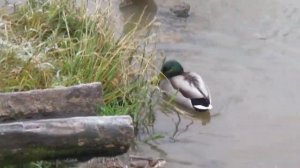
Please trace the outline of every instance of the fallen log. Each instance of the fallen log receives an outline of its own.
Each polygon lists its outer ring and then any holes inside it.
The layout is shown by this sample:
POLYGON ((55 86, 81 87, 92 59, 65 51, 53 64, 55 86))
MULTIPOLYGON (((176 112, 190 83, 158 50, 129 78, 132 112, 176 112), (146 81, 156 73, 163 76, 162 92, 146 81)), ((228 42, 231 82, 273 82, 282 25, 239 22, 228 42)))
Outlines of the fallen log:
POLYGON ((57 118, 79 116, 87 116, 96 115, 97 108, 103 105, 102 92, 102 88, 101 83, 91 83, 89 84, 83 84, 69 87, 49 89, 39 90, 34 90, 22 92, 4 93, 0 93, 0 122, 14 121, 18 120, 18 121, 26 119, 57 118))
POLYGON ((131 117, 127 116, 110 116, 96 117, 92 116, 90 117, 77 117, 69 118, 51 119, 31 121, 0 124, 0 167, 9 164, 24 163, 30 161, 75 158, 102 156, 113 156, 125 153, 129 147, 134 138, 134 132, 131 117))

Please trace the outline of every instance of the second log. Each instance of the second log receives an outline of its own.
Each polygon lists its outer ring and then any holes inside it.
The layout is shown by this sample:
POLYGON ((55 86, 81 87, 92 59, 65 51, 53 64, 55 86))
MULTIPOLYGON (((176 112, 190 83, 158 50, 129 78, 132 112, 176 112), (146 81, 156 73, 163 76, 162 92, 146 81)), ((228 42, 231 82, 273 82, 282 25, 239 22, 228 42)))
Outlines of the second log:
POLYGON ((104 156, 115 156, 126 152, 134 138, 134 132, 132 124, 132 120, 130 116, 96 117, 93 116, 89 117, 77 117, 69 118, 51 119, 11 123, 7 124, 0 124, 0 166, 37 160, 44 160, 87 157, 104 156))

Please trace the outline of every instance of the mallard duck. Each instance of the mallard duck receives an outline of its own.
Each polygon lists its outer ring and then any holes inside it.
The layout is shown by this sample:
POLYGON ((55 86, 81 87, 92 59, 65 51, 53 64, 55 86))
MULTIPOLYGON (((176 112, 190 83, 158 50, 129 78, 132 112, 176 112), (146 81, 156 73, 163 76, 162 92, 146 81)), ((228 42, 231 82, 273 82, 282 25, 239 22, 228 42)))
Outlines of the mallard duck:
POLYGON ((184 99, 188 99, 188 103, 197 111, 206 111, 212 109, 210 93, 201 76, 198 74, 194 72, 184 72, 184 70, 182 66, 178 61, 174 60, 169 60, 164 63, 161 69, 161 73, 158 78, 159 83, 164 79, 168 78, 167 79, 171 85, 171 87, 175 90, 180 93, 179 97, 181 94, 184 99))

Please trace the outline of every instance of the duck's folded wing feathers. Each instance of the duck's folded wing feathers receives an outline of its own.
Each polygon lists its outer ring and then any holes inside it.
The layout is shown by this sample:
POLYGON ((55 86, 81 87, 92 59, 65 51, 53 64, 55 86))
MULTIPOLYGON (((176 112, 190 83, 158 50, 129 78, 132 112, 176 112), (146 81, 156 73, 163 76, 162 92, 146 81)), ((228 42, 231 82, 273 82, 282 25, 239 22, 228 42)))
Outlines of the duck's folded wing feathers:
POLYGON ((197 74, 192 72, 186 72, 182 75, 176 76, 171 79, 170 80, 172 85, 175 89, 179 90, 184 97, 192 99, 193 98, 210 98, 209 92, 203 80, 200 75, 197 74))

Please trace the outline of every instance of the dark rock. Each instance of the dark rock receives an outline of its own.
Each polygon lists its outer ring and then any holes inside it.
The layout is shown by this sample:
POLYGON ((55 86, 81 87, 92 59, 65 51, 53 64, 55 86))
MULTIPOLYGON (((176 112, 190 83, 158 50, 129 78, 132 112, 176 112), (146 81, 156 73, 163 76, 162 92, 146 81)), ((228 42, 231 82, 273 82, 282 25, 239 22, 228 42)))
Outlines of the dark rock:
POLYGON ((119 7, 120 9, 133 5, 133 1, 131 0, 121 0, 121 3, 120 1, 119 7))
POLYGON ((170 8, 170 11, 176 15, 178 17, 188 17, 189 15, 190 8, 190 4, 189 4, 185 2, 179 2, 181 3, 177 4, 174 6, 170 8))

